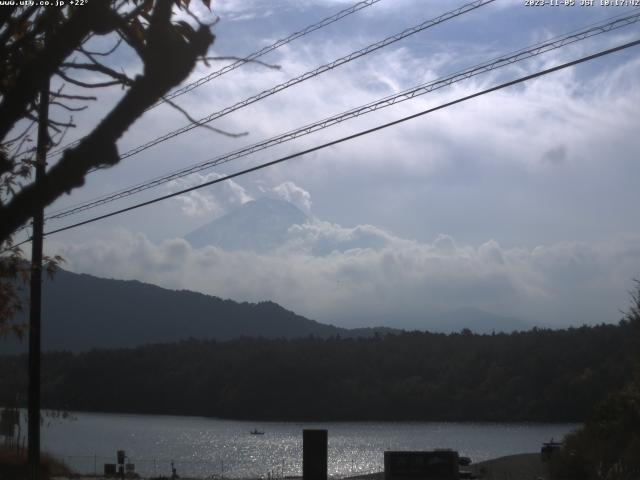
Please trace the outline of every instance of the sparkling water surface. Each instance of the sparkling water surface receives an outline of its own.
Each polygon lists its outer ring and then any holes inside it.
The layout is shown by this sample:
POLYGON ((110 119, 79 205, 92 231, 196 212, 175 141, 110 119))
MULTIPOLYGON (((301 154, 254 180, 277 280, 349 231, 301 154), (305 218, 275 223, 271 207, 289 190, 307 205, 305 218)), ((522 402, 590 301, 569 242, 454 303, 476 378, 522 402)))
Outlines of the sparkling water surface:
POLYGON ((116 463, 116 450, 125 450, 128 460, 142 476, 171 475, 171 461, 181 477, 263 478, 301 475, 302 453, 302 430, 306 428, 328 429, 328 470, 331 477, 342 477, 383 470, 384 450, 427 450, 439 448, 452 448, 475 462, 510 454, 539 451, 542 442, 560 438, 575 428, 576 424, 402 422, 326 422, 308 423, 286 422, 253 422, 194 417, 87 413, 73 413, 74 420, 48 419, 42 429, 43 450, 63 459, 75 470, 84 473, 103 473, 104 463, 116 463), (250 434, 253 429, 264 431, 263 435, 250 434))

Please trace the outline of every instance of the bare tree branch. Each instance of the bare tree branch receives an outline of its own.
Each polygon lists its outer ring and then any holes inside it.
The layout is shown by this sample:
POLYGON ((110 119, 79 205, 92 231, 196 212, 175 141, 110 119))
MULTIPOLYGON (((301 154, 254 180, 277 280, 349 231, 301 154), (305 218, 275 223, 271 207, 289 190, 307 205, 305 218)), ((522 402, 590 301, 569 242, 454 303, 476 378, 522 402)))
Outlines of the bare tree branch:
POLYGON ((232 133, 211 126, 203 123, 195 119, 188 114, 188 112, 172 101, 162 96, 162 100, 181 113, 192 123, 200 127, 202 127, 214 132, 230 137, 235 138, 246 136, 249 132, 232 133))
MULTIPOLYGON (((108 3, 101 1, 91 2, 83 7, 73 10, 71 17, 49 36, 46 43, 34 57, 26 61, 25 65, 21 68, 14 84, 5 91, 0 102, 0 138, 4 138, 19 119, 24 117, 28 105, 37 94, 42 78, 50 77, 58 69, 60 64, 81 44, 83 39, 93 30, 100 28, 106 32, 104 21, 100 18, 110 11, 108 3)), ((44 9, 48 11, 53 11, 56 9, 44 9)))
MULTIPOLYGON (((27 136, 23 136, 20 140, 18 144, 16 145, 11 154, 12 157, 17 157, 24 154, 28 153, 31 150, 35 149, 35 147, 32 149, 22 152, 21 151, 23 147, 26 142, 30 142, 32 140, 27 136)), ((32 126, 34 123, 36 122, 32 122, 32 126)))
POLYGON ((50 95, 57 98, 61 98, 73 100, 77 100, 96 101, 97 97, 93 96, 71 95, 56 93, 51 92, 50 95))
POLYGON ((29 130, 33 127, 36 122, 33 119, 24 130, 20 133, 11 139, 5 141, 0 144, 0 145, 5 146, 9 146, 13 143, 20 139, 25 135, 27 134, 29 130))
POLYGON ((118 26, 117 30, 122 40, 124 40, 130 47, 134 49, 141 58, 145 49, 144 42, 139 39, 136 33, 127 22, 120 18, 115 20, 118 26))
POLYGON ((93 56, 108 56, 115 52, 122 42, 122 38, 119 38, 116 42, 114 46, 110 49, 104 52, 99 52, 91 51, 87 50, 82 47, 79 47, 78 50, 86 55, 93 56))
POLYGON ((78 69, 98 72, 111 77, 125 85, 129 85, 134 81, 127 76, 116 71, 97 62, 91 63, 85 63, 65 62, 60 65, 65 68, 78 69))
POLYGON ((86 110, 89 107, 86 105, 79 107, 71 107, 60 102, 54 101, 53 100, 48 103, 52 105, 58 106, 68 111, 70 111, 74 112, 86 110))
MULTIPOLYGON (((75 147, 66 150, 59 161, 48 170, 43 181, 26 186, 13 196, 8 204, 0 206, 0 241, 7 238, 21 225, 25 224, 38 206, 47 205, 64 193, 82 185, 89 170, 99 166, 116 164, 120 160, 115 143, 124 133, 144 112, 151 105, 186 78, 200 58, 204 57, 214 37, 207 27, 202 27, 186 35, 177 33, 171 23, 172 0, 157 0, 151 18, 141 56, 144 66, 143 74, 136 77, 130 88, 119 102, 96 127, 93 131, 75 147)), ((88 33, 85 28, 83 36, 75 37, 78 41, 88 33)), ((0 136, 4 126, 0 121, 0 136)), ((76 11, 86 11, 89 9, 81 8, 76 11)), ((98 4, 90 1, 89 5, 98 4)), ((0 114, 3 107, 0 103, 0 114)))
POLYGON ((63 131, 58 133, 59 137, 58 140, 54 140, 55 133, 50 139, 50 142, 51 148, 59 146, 64 138, 68 132, 70 128, 71 127, 66 127, 68 128, 63 129, 63 131))
POLYGON ((65 74, 60 70, 54 73, 59 76, 68 82, 77 86, 90 89, 93 88, 101 88, 105 87, 118 85, 122 85, 123 82, 119 80, 116 80, 104 82, 89 83, 74 79, 65 74))
POLYGON ((78 125, 73 124, 73 117, 71 117, 69 121, 70 122, 65 123, 56 121, 51 119, 49 119, 48 124, 49 128, 52 128, 57 132, 61 131, 55 127, 74 128, 78 125))

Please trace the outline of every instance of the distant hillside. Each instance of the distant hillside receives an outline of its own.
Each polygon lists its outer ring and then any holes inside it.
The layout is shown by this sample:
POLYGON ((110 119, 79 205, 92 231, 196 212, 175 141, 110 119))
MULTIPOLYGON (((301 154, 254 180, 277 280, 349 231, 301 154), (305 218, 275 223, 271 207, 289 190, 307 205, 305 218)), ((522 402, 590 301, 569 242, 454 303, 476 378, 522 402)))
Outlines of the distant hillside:
MULTIPOLYGON (((105 279, 83 274, 76 274, 60 269, 52 280, 45 280, 43 291, 43 349, 79 351, 95 348, 126 348, 152 343, 168 343, 190 338, 225 340, 244 336, 274 338, 292 338, 312 335, 322 337, 351 335, 348 330, 310 320, 285 309, 274 302, 240 303, 189 291, 174 291, 135 281, 105 279)), ((16 341, 0 341, 0 353, 14 353, 23 349, 16 341)), ((372 335, 374 330, 355 334, 372 335)))
MULTIPOLYGON (((221 341, 243 337, 286 338, 300 338, 312 335, 323 339, 333 336, 350 337, 369 337, 376 334, 399 333, 399 329, 385 327, 343 328, 314 321, 288 310, 273 302, 241 303, 190 291, 175 291, 140 282, 106 279, 84 274, 77 274, 60 269, 53 280, 45 279, 43 291, 43 350, 48 351, 59 350, 84 351, 94 348, 125 348, 154 343, 168 343, 191 338, 202 340, 215 339, 221 341)), ((477 309, 463 308, 436 316, 428 316, 416 323, 414 329, 448 333, 468 328, 477 333, 505 332, 528 329, 526 325, 515 319, 493 315, 477 309)), ((26 350, 26 340, 21 344, 16 339, 0 340, 0 353, 14 354, 26 350)), ((368 319, 383 325, 388 322, 386 318, 368 319)), ((18 321, 27 321, 24 313, 18 321)))

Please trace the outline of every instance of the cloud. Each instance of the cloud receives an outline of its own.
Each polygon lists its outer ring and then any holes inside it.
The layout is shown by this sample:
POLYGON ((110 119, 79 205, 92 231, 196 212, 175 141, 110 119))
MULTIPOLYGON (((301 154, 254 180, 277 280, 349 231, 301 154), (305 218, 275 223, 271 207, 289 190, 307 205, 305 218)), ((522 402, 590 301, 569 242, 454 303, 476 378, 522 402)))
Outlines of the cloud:
POLYGON ((493 239, 476 246, 461 245, 449 236, 442 235, 429 244, 404 240, 367 225, 346 229, 324 221, 292 228, 289 248, 262 254, 246 251, 229 252, 215 247, 194 249, 182 238, 153 243, 144 235, 118 231, 109 238, 72 245, 49 245, 66 258, 71 270, 122 279, 137 279, 176 289, 189 289, 240 301, 272 300, 308 317, 345 326, 383 324, 391 326, 428 328, 429 315, 465 306, 472 306, 497 314, 516 317, 540 325, 562 326, 617 321, 627 304, 627 291, 640 270, 640 237, 619 238, 599 243, 560 243, 529 248, 503 248, 493 239))
POLYGON ((564 162, 567 158, 567 149, 566 145, 559 145, 546 151, 543 155, 542 160, 549 163, 556 165, 564 162))
POLYGON ((244 21, 264 18, 273 15, 278 9, 278 7, 283 7, 282 2, 279 4, 273 2, 267 7, 264 2, 257 0, 217 0, 213 8, 214 13, 221 16, 222 20, 235 21, 244 21))
MULTIPOLYGON (((601 178, 598 169, 625 170, 624 177, 633 178, 633 165, 620 165, 637 147, 637 137, 632 133, 639 90, 631 81, 640 74, 640 63, 634 59, 623 60, 594 74, 574 69, 462 104, 399 126, 260 172, 270 185, 291 181, 314 192, 314 200, 332 202, 341 224, 372 223, 388 228, 393 220, 383 223, 376 197, 381 189, 401 191, 396 196, 401 217, 421 208, 428 188, 459 185, 463 181, 470 194, 510 197, 518 189, 526 196, 523 217, 536 208, 538 191, 517 187, 518 182, 549 176, 549 198, 562 197, 566 185, 588 184, 601 178), (342 207, 352 196, 352 185, 359 186, 360 210, 342 207)), ((463 37, 454 40, 439 33, 447 31, 442 26, 429 31, 281 92, 222 119, 219 126, 232 131, 249 131, 251 141, 257 141, 364 103, 431 78, 436 78, 504 51, 506 42, 479 42, 479 46, 463 37)), ((349 36, 339 30, 324 40, 302 39, 273 53, 283 70, 276 71, 244 67, 182 98, 185 108, 198 118, 229 105, 362 46, 360 37, 349 36)), ((267 151, 259 160, 272 160, 283 155, 407 115, 458 96, 467 95, 501 80, 542 67, 589 49, 578 44, 546 56, 542 59, 474 79, 354 120, 267 151)), ((230 140, 198 129, 181 137, 183 147, 164 146, 170 159, 175 151, 172 168, 186 157, 200 161, 211 156, 211 151, 224 152, 243 146, 238 139, 230 140)), ((158 109, 143 130, 161 132, 184 125, 184 117, 158 109)), ((602 219, 583 206, 589 203, 586 194, 575 196, 575 210, 562 220, 570 223, 574 217, 591 218, 594 225, 602 219)), ((478 238, 491 238, 507 221, 486 208, 487 221, 478 238)), ((216 212, 214 204, 194 194, 184 212, 194 217, 200 212, 216 212)), ((422 238, 432 238, 438 231, 448 231, 460 239, 462 235, 443 222, 421 233, 422 238)), ((455 218, 455 202, 450 200, 442 210, 442 218, 455 218)), ((237 8, 260 10, 258 3, 229 2, 237 8)), ((468 211, 475 217, 481 202, 470 202, 468 211)), ((557 34, 567 29, 551 23, 547 29, 557 34)), ((616 195, 599 195, 604 202, 616 202, 616 195)), ((379 13, 378 5, 366 10, 372 15, 379 13)), ((383 37, 383 32, 367 33, 374 38, 383 37)), ((211 72, 203 67, 193 77, 211 72)), ((610 39, 604 35, 595 40, 608 43, 610 39)), ((397 20, 388 29, 400 30, 397 20)), ((565 235, 560 238, 580 238, 580 235, 565 235)), ((498 231, 498 238, 503 241, 505 232, 498 231)), ((412 3, 416 11, 423 7, 418 3, 412 3)), ((536 231, 549 232, 550 228, 540 228, 536 231)), ((436 9, 445 8, 441 1, 436 9)))
POLYGON ((306 213, 310 213, 312 204, 310 193, 292 182, 288 181, 278 185, 272 189, 272 192, 282 199, 287 201, 293 204, 306 213))
MULTIPOLYGON (((174 197, 173 201, 179 204, 182 212, 189 217, 201 217, 214 218, 226 213, 231 209, 241 205, 253 199, 242 186, 233 180, 229 180, 216 185, 216 188, 205 188, 196 190, 174 197)), ((212 172, 207 174, 196 173, 184 178, 174 180, 166 184, 166 189, 170 192, 178 191, 223 177, 219 173, 212 172)))
POLYGON ((370 225, 360 225, 353 228, 345 228, 338 225, 316 219, 314 221, 299 225, 294 225, 289 229, 287 242, 278 249, 279 252, 294 252, 317 256, 326 256, 338 252, 347 252, 353 250, 363 250, 368 249, 377 250, 389 246, 392 242, 399 243, 401 240, 382 230, 370 225))

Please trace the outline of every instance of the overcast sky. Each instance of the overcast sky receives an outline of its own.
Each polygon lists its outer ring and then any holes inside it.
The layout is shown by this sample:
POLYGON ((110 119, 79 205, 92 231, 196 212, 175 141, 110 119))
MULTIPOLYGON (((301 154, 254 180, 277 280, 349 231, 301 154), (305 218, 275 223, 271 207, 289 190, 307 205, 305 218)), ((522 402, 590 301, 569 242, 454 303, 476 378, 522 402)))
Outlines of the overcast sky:
MULTIPOLYGON (((635 185, 640 177, 638 115, 640 104, 640 46, 586 64, 542 77, 289 162, 181 197, 47 238, 46 251, 63 255, 68 269, 108 277, 148 281, 165 287, 190 289, 240 301, 272 300, 307 317, 340 325, 416 326, 430 314, 469 306, 543 325, 563 326, 618 321, 628 305, 632 279, 640 276, 640 190, 635 185), (272 253, 228 252, 215 248, 194 249, 180 237, 246 202, 266 195, 284 197, 304 210, 314 221, 296 233, 297 242, 272 253), (317 252, 315 241, 373 239, 360 247, 317 252)), ((631 10, 625 7, 530 7, 522 0, 499 0, 415 35, 222 118, 212 125, 233 132, 250 132, 245 138, 228 138, 200 128, 127 159, 115 168, 92 174, 84 187, 59 200, 49 211, 124 188, 441 77, 492 58, 631 10)), ((457 0, 382 0, 376 4, 277 50, 262 59, 280 67, 279 71, 251 64, 213 81, 177 101, 197 119, 465 3, 457 0)), ((61 222, 49 223, 47 230, 163 194, 411 114, 500 83, 640 37, 639 23, 494 72, 485 74, 242 159, 61 222)), ((212 56, 244 56, 353 4, 344 0, 211 0, 215 13, 220 16, 212 56)), ((183 115, 164 105, 146 114, 119 144, 122 152, 185 124, 183 115)), ((80 136, 122 93, 116 89, 102 93, 99 103, 78 119, 80 136)), ((131 55, 121 48, 113 61, 132 73, 137 67, 131 55)), ((226 63, 201 65, 192 75, 193 80, 226 63)))

